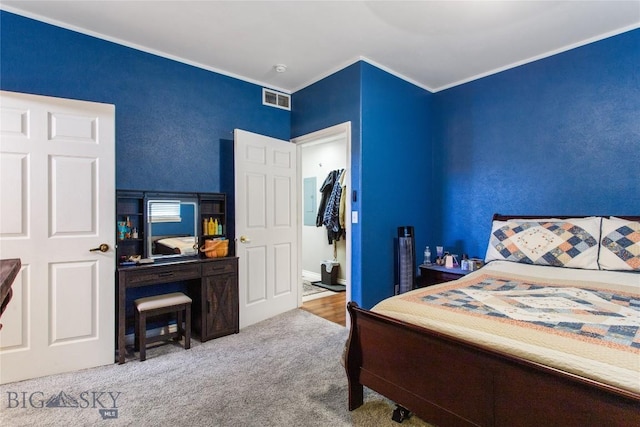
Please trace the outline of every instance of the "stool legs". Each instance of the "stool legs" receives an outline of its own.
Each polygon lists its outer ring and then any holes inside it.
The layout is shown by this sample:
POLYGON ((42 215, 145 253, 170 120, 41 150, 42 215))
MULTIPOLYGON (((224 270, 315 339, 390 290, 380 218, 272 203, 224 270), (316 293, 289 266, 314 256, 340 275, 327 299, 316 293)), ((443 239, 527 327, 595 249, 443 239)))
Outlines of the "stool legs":
MULTIPOLYGON (((139 350, 139 361, 146 361, 146 346, 147 342, 146 333, 147 314, 152 315, 158 314, 150 310, 149 312, 136 310, 135 315, 134 346, 134 350, 139 350)), ((191 304, 185 304, 175 309, 177 324, 177 335, 175 339, 178 341, 184 336, 184 349, 190 349, 191 331, 191 304), (184 312, 184 319, 183 316, 183 310, 184 312)))
POLYGON ((139 351, 140 346, 139 345, 140 330, 139 325, 139 311, 135 309, 134 318, 134 351, 139 351))
POLYGON ((185 332, 184 330, 185 342, 184 346, 185 350, 190 348, 191 330, 191 306, 192 305, 188 304, 185 309, 186 318, 185 323, 185 332))
POLYGON ((138 335, 139 335, 138 341, 139 347, 139 357, 140 361, 146 361, 146 313, 142 311, 139 315, 138 335))
POLYGON ((181 309, 177 311, 176 316, 177 335, 175 339, 176 341, 180 341, 183 335, 184 335, 183 318, 183 314, 182 309, 181 309))

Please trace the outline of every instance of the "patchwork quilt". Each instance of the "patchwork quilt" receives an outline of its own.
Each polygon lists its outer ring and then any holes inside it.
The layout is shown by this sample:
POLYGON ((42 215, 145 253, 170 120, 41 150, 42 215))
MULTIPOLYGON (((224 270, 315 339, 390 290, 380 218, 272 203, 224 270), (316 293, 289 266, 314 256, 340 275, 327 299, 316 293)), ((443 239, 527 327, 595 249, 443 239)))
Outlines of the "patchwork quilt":
POLYGON ((448 334, 540 363, 640 393, 640 275, 633 273, 619 273, 592 271, 588 276, 584 270, 578 273, 596 280, 577 280, 564 277, 569 275, 568 269, 526 265, 508 266, 505 270, 490 265, 457 281, 420 289, 385 300, 374 307, 373 311, 448 334), (538 272, 541 268, 544 274, 539 277, 517 274, 512 271, 538 272), (561 277, 546 277, 555 270, 561 270, 561 277), (599 281, 598 276, 603 276, 605 281, 599 281))
POLYGON ((640 300, 637 295, 593 289, 585 287, 558 285, 544 281, 537 281, 487 275, 481 275, 465 283, 453 285, 434 291, 427 290, 416 295, 408 296, 407 300, 452 310, 462 311, 473 316, 493 316, 497 321, 517 324, 524 328, 535 328, 572 339, 585 340, 634 352, 640 355, 640 300))

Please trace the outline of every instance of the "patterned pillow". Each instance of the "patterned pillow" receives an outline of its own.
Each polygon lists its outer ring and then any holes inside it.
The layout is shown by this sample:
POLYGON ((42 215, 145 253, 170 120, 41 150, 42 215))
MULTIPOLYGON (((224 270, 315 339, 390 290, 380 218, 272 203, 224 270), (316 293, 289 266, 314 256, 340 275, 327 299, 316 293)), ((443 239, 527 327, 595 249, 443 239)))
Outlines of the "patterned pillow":
POLYGON ((640 271, 640 222, 611 217, 611 219, 603 218, 602 227, 602 238, 599 259, 600 268, 607 270, 631 270, 640 271))
POLYGON ((588 269, 598 269, 598 242, 600 235, 600 218, 596 217, 587 218, 519 220, 501 221, 494 221, 485 260, 487 262, 494 260, 505 260, 522 263, 588 269))

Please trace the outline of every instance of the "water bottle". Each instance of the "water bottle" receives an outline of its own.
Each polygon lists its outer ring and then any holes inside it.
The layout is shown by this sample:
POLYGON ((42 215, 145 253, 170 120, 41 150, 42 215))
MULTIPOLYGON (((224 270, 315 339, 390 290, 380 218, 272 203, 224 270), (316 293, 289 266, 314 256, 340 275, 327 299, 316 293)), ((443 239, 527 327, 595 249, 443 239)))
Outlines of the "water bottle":
POLYGON ((426 265, 430 265, 431 263, 431 254, 429 246, 426 246, 424 253, 424 264, 426 265))

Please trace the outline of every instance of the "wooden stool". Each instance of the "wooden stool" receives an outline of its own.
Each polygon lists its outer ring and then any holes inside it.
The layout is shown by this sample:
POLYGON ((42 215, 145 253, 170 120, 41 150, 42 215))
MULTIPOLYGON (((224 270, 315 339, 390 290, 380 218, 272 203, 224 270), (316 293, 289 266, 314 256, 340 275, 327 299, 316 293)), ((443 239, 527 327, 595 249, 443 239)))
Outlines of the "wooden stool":
POLYGON ((136 307, 135 316, 135 350, 139 349, 140 362, 146 360, 146 344, 149 343, 174 338, 178 341, 184 335, 185 339, 184 346, 185 350, 190 348, 191 325, 191 298, 179 292, 136 299, 134 302, 136 307), (146 325, 147 317, 176 312, 177 322, 177 330, 178 331, 149 338, 146 337, 146 325), (185 310, 185 327, 182 326, 183 316, 182 315, 185 310))

